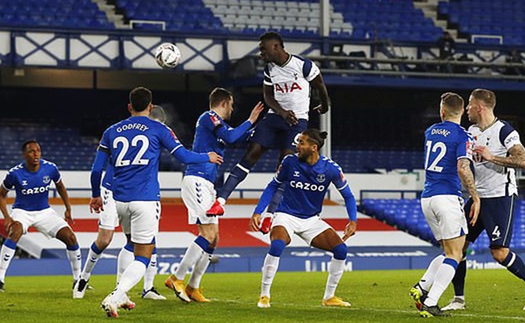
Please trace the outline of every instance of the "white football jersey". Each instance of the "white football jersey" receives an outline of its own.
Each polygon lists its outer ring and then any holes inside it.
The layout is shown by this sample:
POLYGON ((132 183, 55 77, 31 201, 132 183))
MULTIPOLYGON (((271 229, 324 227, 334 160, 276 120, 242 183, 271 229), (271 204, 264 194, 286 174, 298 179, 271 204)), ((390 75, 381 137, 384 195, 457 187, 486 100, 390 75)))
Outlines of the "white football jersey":
MULTIPOLYGON (((288 61, 282 66, 272 63, 266 64, 264 71, 264 85, 273 86, 275 99, 281 106, 284 110, 292 110, 295 114, 297 118, 308 120, 308 116, 310 101, 310 82, 320 74, 320 70, 311 60, 295 55, 290 54, 288 61)), ((271 108, 268 113, 275 113, 271 108)))
MULTIPOLYGON (((491 162, 485 161, 478 162, 474 161, 475 173, 475 184, 480 197, 485 198, 509 196, 517 193, 517 186, 516 182, 515 169, 497 165, 491 162)), ((474 139, 474 145, 486 146, 493 155, 507 158, 509 149, 518 144, 521 144, 518 132, 508 123, 502 120, 498 120, 483 131, 477 126, 473 125, 469 127, 469 131, 472 135, 474 139)))

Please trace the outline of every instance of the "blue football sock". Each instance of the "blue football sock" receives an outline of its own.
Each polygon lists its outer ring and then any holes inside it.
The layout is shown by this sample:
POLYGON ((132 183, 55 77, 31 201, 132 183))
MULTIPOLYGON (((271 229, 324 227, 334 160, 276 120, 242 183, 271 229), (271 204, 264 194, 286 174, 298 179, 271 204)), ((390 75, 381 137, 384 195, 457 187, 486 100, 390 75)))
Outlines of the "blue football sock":
POLYGON ((233 191, 246 177, 254 165, 243 159, 234 168, 228 177, 223 187, 221 192, 220 197, 227 200, 230 195, 233 191))
POLYGON ((464 296, 464 290, 466 273, 467 269, 466 264, 466 259, 462 259, 459 263, 452 281, 454 288, 454 295, 457 296, 464 296))
POLYGON ((514 252, 510 251, 506 258, 500 263, 500 264, 504 266, 512 273, 519 278, 523 280, 525 280, 525 266, 522 259, 516 254, 514 252))

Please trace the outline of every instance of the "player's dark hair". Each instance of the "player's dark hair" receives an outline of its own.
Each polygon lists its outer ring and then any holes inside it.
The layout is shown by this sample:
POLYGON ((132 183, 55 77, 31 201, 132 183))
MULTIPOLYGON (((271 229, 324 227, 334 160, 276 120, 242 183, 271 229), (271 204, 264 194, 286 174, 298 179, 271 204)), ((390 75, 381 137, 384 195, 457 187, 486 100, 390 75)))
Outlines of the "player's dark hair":
POLYGON ((463 112, 464 106, 464 101, 462 97, 455 93, 451 92, 446 92, 441 95, 441 101, 449 113, 455 115, 459 115, 463 112))
POLYGON ((276 32, 272 31, 269 31, 260 36, 259 40, 261 41, 274 40, 278 41, 282 48, 284 48, 284 43, 282 38, 280 34, 276 32))
POLYGON ((167 118, 166 112, 165 111, 161 106, 157 105, 153 105, 149 117, 154 120, 156 120, 162 123, 165 123, 167 118))
POLYGON ((130 92, 129 99, 130 103, 132 107, 136 112, 140 112, 143 111, 151 104, 152 100, 152 94, 150 90, 146 88, 142 87, 137 87, 130 92))
POLYGON ((29 144, 35 143, 38 144, 37 140, 33 139, 29 140, 28 140, 23 143, 21 147, 21 151, 24 152, 25 152, 26 148, 29 144))
POLYGON ((222 101, 226 101, 231 99, 233 96, 231 92, 223 88, 217 88, 213 89, 209 96, 209 99, 210 107, 215 107, 219 105, 222 101))
POLYGON ((479 101, 482 101, 488 108, 493 109, 496 105, 496 97, 494 92, 489 90, 483 89, 478 88, 478 89, 473 90, 471 94, 473 98, 474 98, 479 101))
POLYGON ((321 149, 323 147, 328 134, 326 131, 321 131, 318 129, 313 128, 309 128, 302 132, 302 134, 308 136, 310 142, 312 142, 318 146, 318 149, 321 149))

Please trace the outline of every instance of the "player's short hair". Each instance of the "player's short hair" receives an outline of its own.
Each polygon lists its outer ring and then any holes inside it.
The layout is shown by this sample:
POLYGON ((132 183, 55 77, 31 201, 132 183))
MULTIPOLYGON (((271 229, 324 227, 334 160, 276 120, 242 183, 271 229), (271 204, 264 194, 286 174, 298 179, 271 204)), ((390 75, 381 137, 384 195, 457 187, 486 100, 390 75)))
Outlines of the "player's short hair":
POLYGON ((278 41, 278 42, 283 49, 284 47, 284 43, 282 38, 280 34, 276 32, 272 31, 269 31, 260 36, 259 39, 261 41, 274 40, 278 41))
POLYGON ((232 93, 226 89, 217 87, 218 88, 213 89, 209 96, 209 99, 210 107, 215 107, 219 105, 222 101, 229 100, 233 97, 232 93))
POLYGON ((451 92, 446 92, 441 95, 441 101, 445 108, 447 112, 453 115, 457 116, 462 114, 464 107, 464 102, 463 98, 459 95, 455 93, 451 92))
POLYGON ((494 92, 489 90, 479 88, 474 90, 473 90, 471 94, 476 100, 481 101, 490 109, 494 109, 496 105, 496 97, 494 92))
POLYGON ((26 148, 29 144, 35 143, 38 144, 37 140, 33 139, 29 140, 28 140, 23 143, 21 147, 21 151, 24 152, 25 152, 26 148))
POLYGON ((165 123, 167 119, 167 116, 165 111, 161 106, 157 105, 153 105, 149 117, 154 120, 158 121, 162 123, 165 123))
POLYGON ((138 112, 144 111, 151 103, 152 101, 152 93, 149 89, 142 87, 137 87, 131 91, 129 97, 129 101, 133 109, 134 110, 138 112))
POLYGON ((309 141, 317 145, 319 150, 323 147, 328 134, 326 131, 321 131, 318 129, 312 128, 308 128, 301 133, 309 137, 309 141))

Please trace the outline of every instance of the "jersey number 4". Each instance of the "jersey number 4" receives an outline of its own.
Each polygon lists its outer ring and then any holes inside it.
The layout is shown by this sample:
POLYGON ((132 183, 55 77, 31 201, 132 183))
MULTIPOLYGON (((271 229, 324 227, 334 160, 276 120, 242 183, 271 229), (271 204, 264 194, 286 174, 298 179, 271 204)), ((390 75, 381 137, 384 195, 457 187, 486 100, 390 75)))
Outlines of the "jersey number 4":
POLYGON ((127 138, 122 136, 116 137, 113 142, 113 148, 117 150, 120 144, 122 147, 116 158, 115 162, 115 166, 118 167, 133 165, 147 165, 150 161, 147 159, 142 159, 149 146, 149 140, 147 136, 141 135, 136 135, 131 141, 131 146, 136 147, 140 145, 141 146, 135 157, 132 161, 124 159, 129 149, 130 144, 127 138))
POLYGON ((425 169, 427 170, 437 172, 442 172, 443 168, 443 167, 437 165, 445 155, 447 150, 446 145, 442 142, 437 142, 433 145, 432 141, 427 141, 426 144, 426 148, 425 169), (430 166, 429 167, 430 158, 430 154, 431 150, 434 153, 438 151, 439 150, 438 154, 435 158, 430 164, 430 166))

